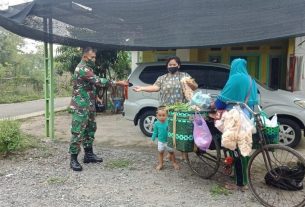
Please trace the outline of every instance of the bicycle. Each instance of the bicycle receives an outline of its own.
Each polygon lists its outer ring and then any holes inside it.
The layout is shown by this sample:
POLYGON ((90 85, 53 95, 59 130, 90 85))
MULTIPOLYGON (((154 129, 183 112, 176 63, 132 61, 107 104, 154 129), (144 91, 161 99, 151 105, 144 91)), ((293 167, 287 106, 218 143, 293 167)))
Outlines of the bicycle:
MULTIPOLYGON (((269 144, 264 132, 265 128, 262 120, 260 112, 254 112, 247 104, 240 102, 227 102, 227 104, 237 105, 248 110, 252 115, 256 124, 257 131, 256 136, 258 143, 258 147, 251 155, 248 165, 247 174, 250 190, 258 201, 263 205, 269 207, 286 207, 290 206, 297 207, 305 206, 305 189, 303 189, 304 179, 304 174, 301 181, 299 190, 292 190, 285 186, 288 182, 292 182, 291 173, 287 175, 287 172, 292 172, 293 169, 297 169, 305 166, 305 159, 295 150, 289 147, 277 144, 269 144), (283 183, 281 187, 273 185, 270 181, 283 183)), ((220 165, 221 160, 220 145, 220 140, 213 136, 213 147, 206 151, 197 150, 193 156, 189 156, 188 164, 193 171, 201 177, 205 178, 209 178, 216 174, 220 165)), ((225 157, 227 156, 227 150, 223 148, 225 157)), ((210 129, 215 130, 211 125, 210 129)))

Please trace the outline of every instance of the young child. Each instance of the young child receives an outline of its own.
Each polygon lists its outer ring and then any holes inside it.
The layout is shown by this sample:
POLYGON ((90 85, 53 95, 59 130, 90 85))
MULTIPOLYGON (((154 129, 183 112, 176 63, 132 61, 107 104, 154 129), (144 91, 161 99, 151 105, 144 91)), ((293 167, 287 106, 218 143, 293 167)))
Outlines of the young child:
POLYGON ((153 142, 157 137, 158 141, 158 142, 159 162, 156 168, 156 170, 161 170, 163 167, 163 163, 164 151, 167 151, 174 167, 177 171, 180 168, 176 161, 173 149, 167 146, 167 139, 168 127, 167 112, 165 107, 159 107, 157 110, 157 119, 158 119, 154 124, 154 129, 153 133, 152 138, 151 138, 153 142))

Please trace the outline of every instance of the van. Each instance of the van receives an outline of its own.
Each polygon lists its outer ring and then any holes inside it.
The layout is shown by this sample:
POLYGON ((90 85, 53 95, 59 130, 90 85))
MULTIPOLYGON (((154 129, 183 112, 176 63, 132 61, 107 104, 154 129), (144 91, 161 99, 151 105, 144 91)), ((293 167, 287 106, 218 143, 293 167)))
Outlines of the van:
MULTIPOLYGON (((270 118, 276 113, 280 124, 280 132, 279 139, 282 144, 292 147, 296 147, 303 136, 305 125, 305 98, 302 94, 294 93, 282 90, 274 90, 269 88, 263 84, 257 82, 261 102, 260 104, 262 108, 270 118)), ((147 63, 139 64, 137 68, 132 72, 128 79, 129 83, 126 99, 124 103, 124 110, 123 114, 126 119, 133 121, 135 126, 139 125, 142 132, 147 136, 151 136, 153 131, 153 124, 156 119, 155 115, 156 109, 159 105, 159 93, 135 92, 132 90, 133 86, 142 86, 154 84, 157 78, 167 73, 167 70, 164 62, 158 62, 154 63, 147 63)), ((230 69, 229 65, 213 63, 195 63, 185 62, 181 64, 180 71, 188 73, 195 79, 198 84, 198 90, 214 95, 218 95, 226 83, 229 76, 230 69)))

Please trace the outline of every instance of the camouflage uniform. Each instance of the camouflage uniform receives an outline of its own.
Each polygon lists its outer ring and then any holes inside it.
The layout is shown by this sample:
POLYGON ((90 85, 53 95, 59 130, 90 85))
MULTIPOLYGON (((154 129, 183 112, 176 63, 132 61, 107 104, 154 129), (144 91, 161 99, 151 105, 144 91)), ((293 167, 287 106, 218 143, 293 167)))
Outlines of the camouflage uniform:
POLYGON ((96 88, 97 86, 101 87, 107 84, 107 80, 101 79, 95 75, 93 71, 83 59, 78 65, 75 70, 74 74, 72 78, 73 84, 73 90, 72 99, 70 105, 72 116, 72 123, 71 130, 72 136, 69 151, 72 154, 78 154, 80 151, 80 146, 82 142, 84 148, 88 148, 92 147, 96 130, 96 124, 95 120, 96 112, 95 104, 96 98, 96 88))

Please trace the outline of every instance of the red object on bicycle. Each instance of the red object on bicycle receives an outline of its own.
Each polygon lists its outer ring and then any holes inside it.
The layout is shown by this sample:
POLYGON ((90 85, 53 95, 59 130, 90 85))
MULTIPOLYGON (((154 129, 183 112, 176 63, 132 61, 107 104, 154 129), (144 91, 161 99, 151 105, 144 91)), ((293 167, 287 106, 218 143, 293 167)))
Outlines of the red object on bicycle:
POLYGON ((229 156, 225 158, 224 163, 227 165, 232 165, 234 160, 233 157, 229 156))

